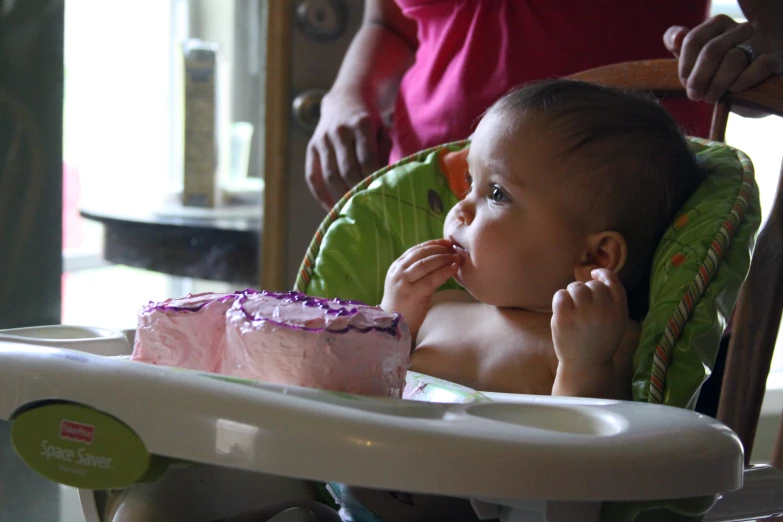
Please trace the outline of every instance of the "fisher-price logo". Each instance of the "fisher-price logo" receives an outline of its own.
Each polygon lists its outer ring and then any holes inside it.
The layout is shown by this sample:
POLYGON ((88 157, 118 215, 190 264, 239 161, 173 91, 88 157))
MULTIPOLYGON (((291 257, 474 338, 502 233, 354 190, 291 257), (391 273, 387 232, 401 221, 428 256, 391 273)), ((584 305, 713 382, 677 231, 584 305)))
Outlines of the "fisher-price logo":
POLYGON ((94 426, 62 419, 60 425, 60 439, 67 439, 87 444, 92 444, 95 430, 94 426))

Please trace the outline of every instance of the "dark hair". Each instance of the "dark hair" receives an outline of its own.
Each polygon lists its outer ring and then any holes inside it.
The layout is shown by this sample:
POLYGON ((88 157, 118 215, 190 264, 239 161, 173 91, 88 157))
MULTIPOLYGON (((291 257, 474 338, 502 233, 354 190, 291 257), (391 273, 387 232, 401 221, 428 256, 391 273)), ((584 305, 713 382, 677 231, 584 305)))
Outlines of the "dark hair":
POLYGON ((654 251, 675 215, 705 178, 706 172, 698 163, 678 125, 668 113, 654 98, 639 93, 572 80, 548 80, 529 84, 506 95, 489 109, 517 112, 521 117, 543 115, 564 141, 563 155, 583 160, 586 168, 578 170, 592 182, 593 204, 600 204, 606 209, 609 228, 623 234, 628 246, 628 259, 620 275, 627 291, 636 290, 642 293, 644 313, 651 264, 654 251))

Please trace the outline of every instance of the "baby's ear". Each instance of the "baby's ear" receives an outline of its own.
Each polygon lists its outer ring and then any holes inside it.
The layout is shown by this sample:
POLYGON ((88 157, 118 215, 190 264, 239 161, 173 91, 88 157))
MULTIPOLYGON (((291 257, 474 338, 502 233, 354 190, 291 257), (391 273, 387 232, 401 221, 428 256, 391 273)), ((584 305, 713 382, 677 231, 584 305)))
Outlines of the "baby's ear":
POLYGON ((610 270, 618 274, 627 261, 627 244, 623 235, 615 231, 604 231, 589 235, 587 239, 585 251, 582 262, 576 269, 575 280, 585 282, 592 280, 591 272, 595 269, 602 268, 610 270))

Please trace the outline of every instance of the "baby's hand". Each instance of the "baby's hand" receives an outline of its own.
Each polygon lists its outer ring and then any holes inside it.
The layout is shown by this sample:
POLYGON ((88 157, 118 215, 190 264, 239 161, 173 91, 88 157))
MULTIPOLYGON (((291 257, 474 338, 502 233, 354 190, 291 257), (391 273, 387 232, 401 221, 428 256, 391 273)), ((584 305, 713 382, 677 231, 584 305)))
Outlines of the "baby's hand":
POLYGON ((402 314, 411 332, 412 339, 414 339, 429 309, 432 297, 437 289, 457 273, 461 257, 454 251, 452 242, 446 238, 424 242, 410 249, 392 264, 387 273, 381 307, 388 312, 398 312, 402 314))
POLYGON ((605 269, 595 269, 591 274, 593 280, 586 283, 573 282, 566 289, 557 291, 553 299, 553 313, 551 325, 555 351, 560 363, 564 362, 582 365, 606 364, 612 361, 620 345, 627 328, 628 318, 627 300, 624 287, 615 273, 605 269))

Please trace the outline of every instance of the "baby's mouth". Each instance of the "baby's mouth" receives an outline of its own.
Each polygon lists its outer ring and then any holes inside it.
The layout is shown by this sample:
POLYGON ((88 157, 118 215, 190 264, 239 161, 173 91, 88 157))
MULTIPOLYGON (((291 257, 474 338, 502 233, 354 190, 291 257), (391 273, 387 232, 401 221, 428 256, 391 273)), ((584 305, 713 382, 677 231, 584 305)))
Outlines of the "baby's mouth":
POLYGON ((458 242, 452 238, 451 240, 453 245, 453 250, 454 248, 455 252, 461 255, 467 255, 468 251, 458 242))

